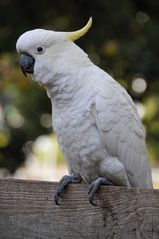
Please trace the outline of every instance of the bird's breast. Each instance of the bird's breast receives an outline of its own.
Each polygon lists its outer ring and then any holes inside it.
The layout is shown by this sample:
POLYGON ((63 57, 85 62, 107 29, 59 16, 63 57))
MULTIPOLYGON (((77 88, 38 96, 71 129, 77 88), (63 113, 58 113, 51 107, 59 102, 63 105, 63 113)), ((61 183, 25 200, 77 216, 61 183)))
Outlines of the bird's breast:
POLYGON ((97 155, 98 151, 102 152, 101 151, 101 146, 100 141, 97 130, 94 124, 91 114, 92 113, 87 110, 84 111, 70 112, 68 110, 66 114, 59 115, 58 113, 57 117, 54 113, 54 128, 56 132, 59 144, 69 168, 71 172, 79 174, 86 180, 84 181, 91 181, 90 177, 96 177, 96 172, 92 172, 96 168, 94 164, 98 164, 99 157, 97 155))

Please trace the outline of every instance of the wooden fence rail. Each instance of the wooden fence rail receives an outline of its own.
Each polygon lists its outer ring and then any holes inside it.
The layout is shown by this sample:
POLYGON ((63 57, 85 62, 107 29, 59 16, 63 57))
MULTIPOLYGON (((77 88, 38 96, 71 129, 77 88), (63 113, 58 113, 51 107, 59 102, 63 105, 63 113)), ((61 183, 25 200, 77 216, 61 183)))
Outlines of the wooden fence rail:
POLYGON ((89 204, 87 196, 87 186, 83 184, 70 185, 67 190, 59 206, 55 205, 53 198, 53 194, 58 183, 39 181, 11 180, 13 179, 4 180, 0 179, 0 239, 54 239, 104 239, 108 238, 132 239, 141 238, 146 239, 148 238, 159 239, 159 190, 140 189, 119 187, 101 187, 95 199, 97 205, 93 206, 89 204))

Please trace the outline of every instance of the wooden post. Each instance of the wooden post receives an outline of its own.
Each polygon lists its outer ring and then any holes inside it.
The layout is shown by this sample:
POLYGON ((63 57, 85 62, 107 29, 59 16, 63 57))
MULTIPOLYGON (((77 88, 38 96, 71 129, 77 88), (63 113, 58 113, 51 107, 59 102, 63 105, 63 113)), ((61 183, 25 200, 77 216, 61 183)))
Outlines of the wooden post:
POLYGON ((129 188, 119 187, 112 187, 102 186, 95 198, 97 206, 93 206, 88 202, 87 191, 87 185, 83 184, 71 184, 66 191, 63 198, 60 202, 60 206, 55 205, 53 196, 57 183, 38 181, 12 180, 13 179, 4 180, 0 179, 0 239, 49 239, 104 239, 109 238, 132 239, 141 238, 146 239, 148 238, 159 239, 159 190, 129 188))

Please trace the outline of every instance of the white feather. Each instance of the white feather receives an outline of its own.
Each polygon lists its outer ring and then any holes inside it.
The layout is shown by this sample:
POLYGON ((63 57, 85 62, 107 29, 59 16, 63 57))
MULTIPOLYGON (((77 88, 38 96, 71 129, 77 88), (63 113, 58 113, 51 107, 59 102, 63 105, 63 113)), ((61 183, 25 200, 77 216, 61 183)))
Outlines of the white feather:
POLYGON ((110 76, 92 63, 84 52, 72 42, 67 40, 64 33, 59 33, 51 31, 39 30, 40 29, 24 33, 17 41, 17 49, 19 53, 25 52, 34 57, 35 62, 33 78, 44 85, 51 100, 53 112, 53 124, 58 138, 59 144, 66 160, 70 174, 76 174, 81 176, 85 182, 90 183, 98 177, 105 177, 112 181, 115 185, 121 185, 141 187, 152 187, 152 180, 145 145, 145 134, 134 104, 132 100, 125 90, 110 76), (43 46, 44 50, 43 54, 37 54, 35 49, 39 46, 43 46))

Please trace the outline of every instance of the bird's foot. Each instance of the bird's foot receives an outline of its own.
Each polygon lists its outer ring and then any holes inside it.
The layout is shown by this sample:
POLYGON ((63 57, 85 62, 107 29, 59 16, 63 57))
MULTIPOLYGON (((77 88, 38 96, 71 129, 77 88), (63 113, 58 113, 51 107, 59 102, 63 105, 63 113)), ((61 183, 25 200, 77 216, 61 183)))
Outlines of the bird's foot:
POLYGON ((67 184, 74 183, 80 183, 82 181, 81 178, 75 175, 69 176, 70 175, 66 175, 62 177, 58 184, 57 189, 54 196, 55 202, 58 206, 59 204, 59 200, 62 196, 63 198, 63 193, 64 189, 69 185, 67 184))
POLYGON ((98 178, 92 182, 89 186, 88 195, 89 201, 91 204, 95 206, 96 204, 92 201, 94 200, 94 196, 99 188, 101 184, 102 185, 111 185, 109 186, 113 185, 112 182, 111 183, 108 179, 101 177, 98 178))

